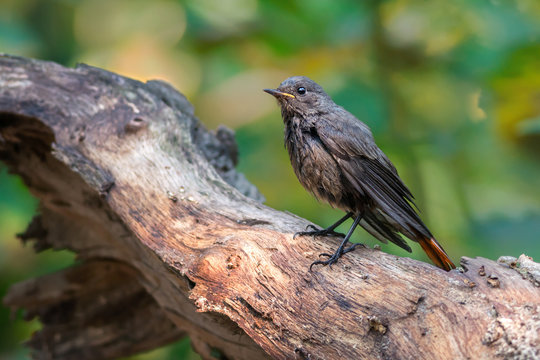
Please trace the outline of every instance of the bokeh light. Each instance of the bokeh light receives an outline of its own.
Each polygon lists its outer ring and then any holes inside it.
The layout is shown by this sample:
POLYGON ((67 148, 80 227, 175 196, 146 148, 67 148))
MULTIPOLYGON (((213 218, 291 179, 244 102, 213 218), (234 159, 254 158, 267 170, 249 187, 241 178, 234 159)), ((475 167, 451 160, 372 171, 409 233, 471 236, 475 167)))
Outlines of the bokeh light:
MULTIPOLYGON (((239 169, 263 192, 269 206, 297 214, 324 226, 333 223, 341 213, 317 202, 298 184, 283 146, 283 125, 276 101, 261 90, 276 86, 289 75, 307 75, 321 84, 339 105, 343 106, 371 127, 379 146, 385 151, 415 195, 423 218, 456 263, 460 256, 481 256, 494 259, 502 255, 518 256, 524 252, 540 261, 540 52, 540 4, 539 0, 493 1, 394 0, 378 1, 334 0, 298 0, 282 1, 260 0, 3 0, 0 4, 0 51, 55 61, 70 67, 81 61, 143 81, 156 78, 170 82, 195 105, 195 114, 212 130, 222 123, 236 130, 240 151, 239 169)), ((37 203, 17 178, 10 175, 0 170, 0 285, 3 294, 10 284, 35 275, 54 271, 73 262, 73 254, 51 251, 35 256, 29 246, 23 248, 15 236, 35 214, 37 203)), ((8 309, 0 308, 0 358, 26 358, 27 352, 19 345, 39 324, 10 320, 8 309)), ((189 339, 178 344, 136 357, 140 359, 197 358, 189 349, 189 339)), ((411 255, 391 245, 382 245, 383 251, 428 260, 415 243, 411 255)), ((354 239, 372 245, 377 241, 362 231, 355 232, 354 239)))

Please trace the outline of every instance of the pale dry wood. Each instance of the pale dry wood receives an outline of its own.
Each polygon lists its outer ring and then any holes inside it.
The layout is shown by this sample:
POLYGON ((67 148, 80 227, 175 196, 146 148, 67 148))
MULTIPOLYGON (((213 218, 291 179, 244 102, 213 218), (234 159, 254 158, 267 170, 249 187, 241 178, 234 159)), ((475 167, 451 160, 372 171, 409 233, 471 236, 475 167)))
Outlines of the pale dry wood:
POLYGON ((189 334, 196 349, 206 360, 220 356, 232 359, 287 358, 331 359, 488 359, 496 357, 529 359, 540 356, 540 278, 538 265, 524 256, 500 264, 483 258, 462 258, 463 272, 457 270, 447 273, 425 263, 361 247, 332 266, 309 272, 309 265, 320 252, 330 252, 337 246, 337 238, 293 238, 293 233, 306 227, 306 220, 264 206, 256 189, 234 170, 235 146, 231 134, 223 129, 213 135, 198 123, 187 100, 165 83, 152 81, 145 84, 85 65, 70 70, 52 63, 7 56, 0 56, 0 157, 13 173, 19 174, 40 202, 41 214, 21 237, 33 240, 37 250, 51 247, 76 251, 81 263, 78 267, 13 286, 3 301, 12 308, 26 308, 29 316, 38 315, 45 325, 29 342, 35 358, 73 359, 98 354, 103 358, 114 358, 161 345, 189 334), (117 314, 122 307, 129 313, 117 314))

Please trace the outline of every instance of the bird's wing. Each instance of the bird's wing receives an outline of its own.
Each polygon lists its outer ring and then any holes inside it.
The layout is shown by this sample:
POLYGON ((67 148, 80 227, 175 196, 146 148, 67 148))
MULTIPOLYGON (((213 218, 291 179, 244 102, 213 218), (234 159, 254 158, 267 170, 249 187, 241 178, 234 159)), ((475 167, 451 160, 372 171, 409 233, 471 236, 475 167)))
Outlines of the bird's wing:
POLYGON ((432 236, 413 208, 414 203, 412 194, 400 178, 394 166, 386 156, 377 146, 368 127, 359 121, 351 114, 343 110, 343 113, 339 112, 331 115, 336 117, 318 121, 315 125, 319 137, 339 165, 344 175, 351 184, 359 193, 368 195, 383 213, 390 224, 400 225, 397 229, 414 240, 417 235, 432 236))

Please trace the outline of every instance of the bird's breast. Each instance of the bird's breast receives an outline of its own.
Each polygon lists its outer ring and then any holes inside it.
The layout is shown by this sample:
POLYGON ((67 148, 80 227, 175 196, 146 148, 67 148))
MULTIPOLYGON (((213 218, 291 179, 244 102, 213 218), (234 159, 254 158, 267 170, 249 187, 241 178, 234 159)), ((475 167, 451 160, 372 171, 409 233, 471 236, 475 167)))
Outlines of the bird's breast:
POLYGON ((289 154, 292 166, 297 177, 301 184, 319 200, 326 202, 334 207, 343 208, 342 203, 343 193, 341 183, 343 180, 343 175, 336 161, 329 153, 314 129, 310 128, 303 128, 292 125, 286 129, 285 136, 285 141, 289 154))

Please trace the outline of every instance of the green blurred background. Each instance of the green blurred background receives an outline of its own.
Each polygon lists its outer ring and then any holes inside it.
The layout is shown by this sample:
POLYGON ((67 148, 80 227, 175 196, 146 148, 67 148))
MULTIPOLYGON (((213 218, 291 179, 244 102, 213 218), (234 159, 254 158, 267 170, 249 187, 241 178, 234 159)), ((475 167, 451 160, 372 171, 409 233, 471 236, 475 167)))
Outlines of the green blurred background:
MULTIPOLYGON (((289 75, 307 75, 322 85, 336 101, 371 126, 380 147, 388 154, 415 195, 423 217, 456 263, 460 256, 481 256, 494 259, 501 255, 519 256, 522 252, 540 260, 540 8, 539 0, 431 0, 358 1, 354 0, 152 0, 0 0, 0 52, 51 60, 69 66, 83 62, 141 80, 159 78, 170 82, 194 103, 197 116, 211 129, 222 123, 236 130, 240 151, 239 169, 262 191, 271 207, 290 211, 327 227, 342 214, 318 203, 300 187, 292 171, 283 144, 283 127, 276 101, 260 90, 276 86, 289 75)), ((37 203, 18 179, 0 167, 0 296, 13 282, 59 269, 73 263, 74 256, 67 252, 46 252, 37 256, 15 238, 35 213, 37 203)), ((0 306, 0 359, 26 359, 27 353, 20 343, 39 327, 39 322, 25 323, 0 306)), ((139 359, 198 358, 190 351, 188 338, 177 344, 135 357, 139 359)), ((384 251, 427 260, 416 244, 412 256, 393 246, 382 245, 384 251)), ((372 245, 376 242, 362 231, 357 231, 354 239, 372 245)))

